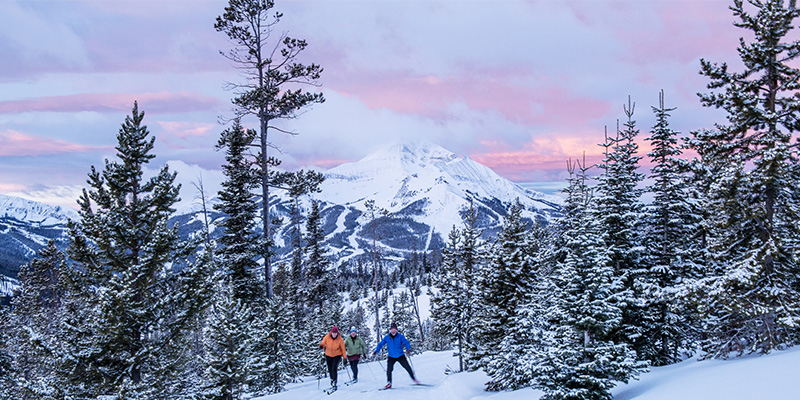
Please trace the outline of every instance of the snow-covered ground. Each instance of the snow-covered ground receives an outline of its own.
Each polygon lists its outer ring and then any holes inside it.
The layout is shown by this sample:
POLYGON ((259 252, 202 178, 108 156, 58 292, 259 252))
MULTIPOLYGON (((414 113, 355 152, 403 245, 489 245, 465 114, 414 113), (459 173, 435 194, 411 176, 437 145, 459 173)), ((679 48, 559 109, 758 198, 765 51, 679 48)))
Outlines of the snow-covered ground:
MULTIPOLYGON (((664 400, 687 399, 718 400, 752 399, 793 400, 800 398, 800 382, 797 368, 800 364, 800 346, 789 350, 759 357, 755 356, 722 360, 698 361, 694 359, 670 366, 655 368, 635 381, 619 386, 612 391, 616 400, 664 400)), ((258 398, 258 400, 353 399, 371 400, 376 399, 404 400, 409 399, 460 400, 536 400, 543 393, 529 389, 510 392, 485 392, 483 388, 487 378, 483 372, 476 372, 445 375, 444 371, 447 366, 457 367, 458 360, 449 352, 427 352, 412 358, 418 379, 433 386, 414 386, 405 371, 398 364, 393 372, 394 389, 383 391, 378 390, 385 382, 384 368, 376 362, 360 364, 359 383, 349 386, 340 385, 340 389, 329 396, 321 390, 329 386, 329 380, 323 379, 318 383, 316 379, 310 378, 302 383, 288 385, 286 392, 258 398)), ((340 371, 340 382, 346 381, 348 376, 345 371, 340 371)))

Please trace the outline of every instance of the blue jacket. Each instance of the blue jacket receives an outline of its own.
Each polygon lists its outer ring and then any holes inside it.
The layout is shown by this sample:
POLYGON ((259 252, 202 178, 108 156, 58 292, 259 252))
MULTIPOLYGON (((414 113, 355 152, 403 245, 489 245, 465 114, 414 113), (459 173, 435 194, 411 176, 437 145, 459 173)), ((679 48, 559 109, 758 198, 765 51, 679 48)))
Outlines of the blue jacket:
POLYGON ((410 343, 402 334, 398 332, 393 338, 391 334, 387 334, 378 344, 374 352, 376 354, 386 345, 388 352, 388 356, 394 358, 398 358, 404 355, 403 346, 410 351, 410 343))

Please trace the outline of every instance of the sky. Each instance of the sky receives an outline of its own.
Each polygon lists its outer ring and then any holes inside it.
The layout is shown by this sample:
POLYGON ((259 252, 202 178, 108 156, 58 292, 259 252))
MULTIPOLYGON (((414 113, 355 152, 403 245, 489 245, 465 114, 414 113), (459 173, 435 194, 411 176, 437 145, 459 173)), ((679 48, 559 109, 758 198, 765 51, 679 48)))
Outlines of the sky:
MULTIPOLYGON (((286 169, 311 168, 322 170, 357 160, 395 141, 428 140, 486 165, 510 180, 543 190, 564 185, 567 159, 586 156, 590 163, 599 162, 605 129, 613 133, 630 97, 642 139, 656 122, 650 106, 658 105, 658 94, 663 89, 667 107, 674 107, 670 126, 684 134, 724 121, 724 112, 702 107, 696 93, 705 92, 708 79, 698 74, 701 58, 730 64, 736 70, 738 38, 748 33, 734 26, 729 1, 707 0, 540 1, 472 0, 276 0, 275 10, 284 14, 276 29, 309 42, 299 61, 323 66, 322 87, 306 89, 322 92, 326 101, 307 110, 297 119, 279 122, 280 127, 298 135, 270 134, 286 169)), ((0 0, 0 193, 72 207, 92 165, 99 167, 115 153, 116 134, 136 100, 146 114, 144 122, 156 138, 154 170, 167 162, 187 189, 192 181, 219 182, 224 155, 214 149, 225 120, 233 115, 228 83, 242 83, 245 77, 220 53, 233 47, 224 34, 213 29, 214 19, 224 11, 226 0, 184 0, 26 1, 0 0)), ((254 119, 243 123, 255 127, 254 119)))

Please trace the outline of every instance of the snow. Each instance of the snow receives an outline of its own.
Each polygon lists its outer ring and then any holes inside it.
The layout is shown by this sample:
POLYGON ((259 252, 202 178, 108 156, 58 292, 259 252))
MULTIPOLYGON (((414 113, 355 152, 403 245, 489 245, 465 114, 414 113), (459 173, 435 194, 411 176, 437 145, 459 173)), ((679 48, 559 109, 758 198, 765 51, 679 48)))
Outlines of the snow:
POLYGON ((0 275, 0 296, 9 296, 15 291, 19 288, 19 282, 15 279, 8 277, 0 275))
POLYGON ((11 218, 22 222, 26 222, 42 226, 47 226, 59 224, 66 224, 70 219, 74 220, 78 220, 78 213, 74 209, 57 206, 53 206, 17 197, 4 195, 0 195, 0 218, 11 218))
MULTIPOLYGON (((800 363, 800 347, 768 355, 718 360, 699 361, 692 359, 671 366, 652 368, 651 372, 640 376, 640 380, 621 385, 612 390, 615 400, 660 400, 693 399, 713 400, 756 399, 784 400, 797 399, 800 386, 797 379, 797 367, 800 363)), ((319 390, 315 377, 306 378, 305 382, 287 385, 286 392, 257 398, 259 400, 283 400, 355 398, 366 400, 381 399, 405 400, 418 399, 455 400, 537 400, 543 393, 530 389, 506 392, 487 392, 483 390, 487 377, 482 371, 444 375, 446 366, 457 366, 459 360, 449 352, 427 352, 411 358, 419 381, 433 386, 411 386, 411 381, 406 372, 398 365, 393 372, 394 389, 383 391, 376 390, 385 384, 384 361, 382 367, 375 362, 359 364, 359 383, 349 386, 340 385, 340 389, 329 396, 320 390, 329 387, 329 379, 320 380, 319 390)), ((339 371, 340 382, 347 380, 347 372, 339 371)))
POLYGON ((510 204, 517 198, 530 210, 542 210, 553 209, 549 204, 561 204, 561 197, 547 195, 524 188, 498 175, 493 171, 466 156, 462 157, 428 141, 394 143, 356 162, 343 164, 325 172, 326 179, 321 186, 322 192, 314 197, 327 202, 364 209, 363 204, 364 200, 374 200, 376 205, 393 213, 423 198, 430 200, 424 211, 426 216, 436 216, 436 218, 425 218, 426 222, 432 225, 435 232, 445 235, 455 226, 462 226, 462 219, 459 211, 463 209, 470 197, 488 199, 495 198, 510 204))

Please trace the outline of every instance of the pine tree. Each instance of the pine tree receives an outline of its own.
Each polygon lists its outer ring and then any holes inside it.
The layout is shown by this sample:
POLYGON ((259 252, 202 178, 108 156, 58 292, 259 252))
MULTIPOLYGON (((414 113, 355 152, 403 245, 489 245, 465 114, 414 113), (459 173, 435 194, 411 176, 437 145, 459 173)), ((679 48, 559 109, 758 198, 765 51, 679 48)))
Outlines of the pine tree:
POLYGON ((797 245, 800 240, 800 228, 796 223, 800 206, 798 192, 798 144, 791 139, 800 128, 800 101, 795 94, 800 87, 800 70, 792 66, 800 53, 800 41, 790 41, 794 22, 800 13, 793 0, 787 3, 782 0, 749 1, 756 14, 744 9, 742 0, 735 0, 731 9, 738 20, 734 25, 752 32, 755 41, 749 43, 740 38, 739 54, 745 69, 741 72, 729 72, 727 63, 716 64, 703 59, 701 73, 709 78, 711 93, 699 94, 705 106, 725 109, 729 124, 717 125, 717 129, 695 132, 691 144, 701 156, 705 168, 716 173, 708 189, 709 217, 707 221, 709 256, 708 276, 700 282, 699 297, 706 299, 704 306, 707 340, 702 344, 708 356, 726 357, 731 353, 769 352, 797 342, 800 317, 799 267, 797 261, 797 245))
POLYGON ((242 399, 247 389, 246 385, 254 359, 251 353, 253 346, 254 335, 252 311, 245 299, 237 298, 235 287, 231 282, 231 277, 224 277, 218 285, 214 305, 209 308, 209 314, 204 336, 205 353, 204 362, 206 366, 204 377, 203 398, 211 400, 227 400, 242 399))
POLYGON ((603 162, 597 166, 603 170, 598 178, 597 193, 592 211, 599 222, 598 231, 608 251, 608 259, 619 288, 615 296, 618 300, 623 313, 620 329, 616 334, 621 342, 629 343, 641 354, 651 354, 653 345, 644 334, 645 330, 643 315, 647 300, 642 291, 642 283, 647 271, 641 252, 641 229, 643 217, 643 206, 640 199, 643 190, 637 187, 645 176, 638 172, 638 162, 642 157, 637 155, 638 149, 635 138, 640 134, 632 117, 636 107, 629 100, 627 107, 623 107, 627 120, 622 131, 618 129, 615 137, 606 136, 603 162))
POLYGON ((522 218, 523 205, 517 200, 506 215, 502 228, 490 253, 487 265, 478 276, 478 290, 480 294, 477 307, 481 310, 477 316, 475 325, 480 331, 470 351, 470 358, 475 366, 485 366, 496 353, 496 347, 508 333, 508 329, 515 318, 516 310, 521 304, 525 295, 529 291, 535 268, 531 254, 530 230, 527 223, 522 218))
POLYGON ((268 154, 271 144, 268 138, 270 129, 283 131, 272 125, 276 120, 296 118, 300 110, 317 103, 321 103, 325 100, 321 93, 310 93, 296 87, 300 84, 316 86, 323 69, 317 64, 303 65, 297 59, 307 46, 306 41, 289 37, 285 32, 274 38, 275 27, 283 16, 279 11, 271 15, 274 0, 229 0, 224 13, 216 18, 215 29, 226 34, 234 46, 230 53, 221 53, 238 67, 247 71, 248 82, 233 86, 240 91, 233 101, 239 115, 253 115, 259 119, 259 143, 260 153, 258 157, 259 175, 262 192, 262 212, 263 232, 266 245, 262 250, 265 266, 266 297, 272 298, 271 249, 269 188, 275 184, 271 180, 270 167, 280 163, 268 154))
POLYGON ((9 329, 11 345, 13 349, 14 362, 8 366, 15 371, 16 385, 9 393, 13 393, 15 397, 23 399, 44 398, 57 391, 55 380, 58 366, 55 362, 53 355, 58 346, 57 338, 61 330, 61 319, 63 291, 60 274, 64 270, 65 254, 55 246, 55 241, 50 240, 47 246, 39 250, 39 256, 26 265, 21 267, 18 276, 21 286, 12 301, 12 311, 9 329))
POLYGON ((223 232, 219 240, 220 246, 218 253, 221 258, 220 264, 224 270, 223 275, 233 286, 234 294, 237 299, 241 299, 251 306, 263 298, 263 290, 260 290, 256 272, 259 266, 256 260, 264 243, 255 232, 257 211, 258 207, 254 200, 253 190, 257 187, 258 183, 251 161, 246 156, 256 135, 254 131, 245 129, 240 125, 239 120, 235 120, 232 127, 222 132, 216 149, 224 149, 226 162, 221 168, 226 178, 218 195, 220 202, 214 205, 214 209, 222 212, 228 217, 219 222, 223 232))
POLYGON ((254 324, 254 361, 251 366, 252 372, 248 378, 250 390, 257 394, 269 394, 281 392, 287 384, 300 374, 302 369, 300 356, 296 350, 302 346, 294 326, 294 313, 293 306, 277 296, 267 302, 266 315, 262 318, 257 319, 254 324))
POLYGON ((460 231, 454 227, 449 236, 449 242, 443 251, 443 259, 441 268, 431 273, 432 285, 437 291, 429 290, 431 305, 431 316, 436 322, 437 334, 442 337, 449 338, 457 344, 457 350, 459 357, 459 372, 464 371, 465 367, 464 363, 465 349, 471 345, 472 339, 473 319, 475 315, 476 292, 475 277, 485 261, 486 256, 481 236, 483 231, 477 227, 477 213, 471 201, 469 207, 463 217, 464 228, 460 231))
POLYGON ((335 293, 334 289, 330 286, 329 269, 330 262, 326 245, 324 242, 325 238, 325 234, 322 228, 321 223, 320 206, 318 201, 311 201, 311 207, 306 222, 306 243, 305 250, 306 254, 305 267, 306 272, 305 281, 307 288, 305 292, 306 303, 310 306, 312 310, 318 310, 322 308, 322 303, 327 299, 331 298, 335 293))
POLYGON ((410 342, 414 352, 419 352, 421 349, 421 340, 413 310, 412 300, 410 294, 406 291, 401 291, 397 296, 393 296, 391 315, 390 321, 397 324, 399 329, 410 342))
POLYGON ((197 243, 183 243, 179 238, 176 226, 168 227, 167 222, 178 199, 178 186, 173 184, 175 176, 165 165, 155 177, 144 179, 144 166, 156 156, 151 153, 155 141, 142 123, 144 117, 135 102, 132 113, 125 121, 117 136, 117 161, 106 161, 103 171, 92 168, 88 181, 90 190, 84 189, 79 201, 81 220, 70 227, 70 258, 78 264, 70 270, 70 290, 76 291, 65 326, 68 330, 60 367, 64 387, 73 397, 111 395, 133 398, 167 393, 175 385, 169 381, 173 371, 181 369, 182 339, 195 322, 208 297, 197 294, 206 282, 206 257, 196 257, 197 243))
POLYGON ((655 183, 646 189, 654 198, 652 204, 647 208, 645 248, 648 256, 645 262, 648 268, 643 284, 643 292, 648 301, 644 315, 647 325, 644 336, 652 341, 651 354, 639 354, 640 358, 646 359, 654 366, 666 365, 678 361, 678 350, 686 346, 690 327, 687 318, 688 310, 682 310, 677 293, 684 281, 695 276, 700 269, 695 259, 700 258, 691 242, 695 238, 699 217, 692 206, 687 180, 683 173, 684 164, 680 157, 682 150, 678 142, 678 133, 669 127, 670 113, 676 108, 665 108, 663 90, 659 97, 659 107, 651 107, 657 118, 650 137, 645 139, 651 142, 653 149, 648 155, 652 161, 651 177, 655 183))
POLYGON ((496 391, 534 386, 538 365, 543 362, 542 357, 543 352, 554 345, 552 330, 553 321, 550 312, 552 297, 557 291, 550 276, 554 262, 551 245, 552 238, 549 230, 536 221, 530 233, 531 241, 531 254, 533 261, 534 271, 527 291, 518 305, 496 352, 490 359, 485 368, 486 373, 491 379, 487 384, 487 390, 496 391))
POLYGON ((643 366, 636 362, 636 354, 627 343, 616 341, 615 336, 623 322, 623 310, 618 299, 618 280, 601 232, 600 223, 593 216, 591 192, 585 183, 587 167, 578 164, 579 171, 575 174, 575 166, 570 166, 569 186, 566 191, 567 197, 562 221, 565 243, 565 258, 558 263, 550 276, 552 282, 546 287, 554 292, 544 304, 547 308, 546 314, 550 321, 546 324, 548 333, 541 334, 541 344, 530 357, 533 368, 531 375, 536 377, 536 387, 546 391, 545 399, 611 399, 609 391, 618 381, 627 381, 643 366))

